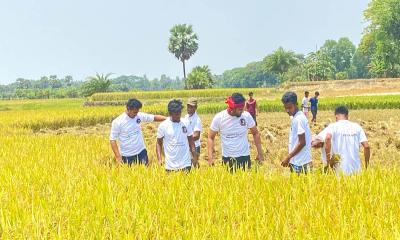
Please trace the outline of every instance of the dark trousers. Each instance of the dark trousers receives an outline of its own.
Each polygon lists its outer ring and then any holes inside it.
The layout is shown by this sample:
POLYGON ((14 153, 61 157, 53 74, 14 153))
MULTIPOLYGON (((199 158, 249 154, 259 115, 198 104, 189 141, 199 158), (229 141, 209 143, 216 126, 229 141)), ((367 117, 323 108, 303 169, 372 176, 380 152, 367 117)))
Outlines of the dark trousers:
POLYGON ((234 172, 238 169, 242 169, 244 171, 251 168, 251 165, 250 156, 242 156, 238 157, 222 157, 223 163, 223 164, 227 166, 227 167, 230 172, 234 172))
POLYGON ((251 112, 251 115, 253 119, 255 121, 256 127, 257 125, 256 114, 252 114, 251 112))
POLYGON ((172 170, 166 169, 167 174, 168 173, 179 172, 190 173, 191 169, 191 166, 186 167, 181 169, 176 170, 172 170))
POLYGON ((127 164, 130 166, 133 164, 137 164, 139 165, 144 164, 142 165, 148 166, 149 162, 148 159, 147 150, 145 149, 138 154, 133 156, 122 156, 122 159, 123 163, 127 164))

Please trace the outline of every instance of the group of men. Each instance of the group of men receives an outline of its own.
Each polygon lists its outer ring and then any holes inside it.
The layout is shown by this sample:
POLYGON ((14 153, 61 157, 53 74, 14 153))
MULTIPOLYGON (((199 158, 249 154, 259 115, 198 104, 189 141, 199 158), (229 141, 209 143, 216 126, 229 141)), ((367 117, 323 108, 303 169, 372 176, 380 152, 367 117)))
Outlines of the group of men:
MULTIPOLYGON (((144 142, 141 127, 141 122, 160 122, 157 133, 156 153, 159 165, 164 165, 167 171, 183 171, 188 172, 194 167, 198 167, 201 148, 200 138, 202 130, 202 123, 197 113, 198 102, 196 98, 190 98, 186 104, 187 114, 182 118, 183 104, 180 100, 174 99, 168 103, 168 117, 139 112, 143 105, 136 99, 131 99, 127 102, 125 112, 112 121, 110 140, 111 147, 118 162, 129 164, 143 164, 147 166, 149 162, 146 148, 144 142)), ((321 148, 326 166, 344 174, 351 174, 361 170, 361 164, 359 156, 359 148, 360 144, 365 148, 365 166, 368 166, 370 156, 368 142, 364 132, 358 124, 348 121, 348 110, 343 106, 338 107, 335 112, 337 122, 330 125, 319 134, 313 137, 311 132, 306 114, 298 109, 297 96, 294 92, 286 92, 281 99, 286 111, 291 118, 291 126, 289 134, 289 153, 280 164, 285 167, 290 167, 291 172, 302 173, 308 173, 312 168, 311 148, 321 148)), ((251 168, 250 149, 248 138, 249 130, 253 137, 257 153, 255 161, 264 161, 264 155, 261 142, 261 137, 256 124, 257 107, 256 102, 251 92, 247 101, 241 93, 234 93, 226 99, 227 108, 215 115, 208 130, 207 146, 208 162, 210 166, 215 165, 215 138, 219 133, 221 142, 222 162, 231 172, 241 169, 245 170, 251 168)), ((318 101, 318 92, 314 98, 318 101)), ((301 104, 304 110, 304 103, 301 104)))

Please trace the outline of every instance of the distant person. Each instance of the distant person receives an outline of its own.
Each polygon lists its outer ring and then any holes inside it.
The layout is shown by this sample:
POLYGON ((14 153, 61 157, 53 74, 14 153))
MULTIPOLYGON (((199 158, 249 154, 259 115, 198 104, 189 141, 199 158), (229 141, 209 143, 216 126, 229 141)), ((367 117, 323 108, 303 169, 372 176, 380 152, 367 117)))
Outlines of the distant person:
POLYGON ((255 99, 253 97, 253 92, 251 92, 247 95, 249 95, 249 99, 246 102, 245 107, 245 111, 249 112, 255 122, 255 123, 257 127, 257 122, 256 118, 257 114, 257 103, 255 99))
POLYGON ((307 116, 305 117, 308 117, 309 107, 309 92, 307 91, 306 90, 305 95, 302 100, 302 105, 301 105, 303 113, 307 116))
POLYGON ((197 113, 198 101, 196 98, 193 97, 188 99, 187 106, 187 113, 184 119, 192 129, 193 131, 193 140, 195 141, 195 145, 197 154, 200 154, 201 146, 200 138, 202 129, 202 122, 200 118, 197 113))
POLYGON ((310 99, 311 108, 312 118, 311 122, 312 122, 316 123, 318 108, 318 99, 319 95, 320 95, 318 91, 316 91, 315 94, 315 96, 310 99))
POLYGON ((361 144, 364 148, 365 164, 365 169, 368 168, 370 157, 370 149, 365 132, 359 124, 349 121, 348 118, 349 110, 344 106, 338 106, 335 111, 336 122, 329 125, 327 131, 325 142, 325 149, 327 156, 328 165, 341 174, 349 175, 358 172, 362 170, 360 157, 359 156, 359 150, 361 144), (329 151, 332 148, 332 154, 338 156, 338 158, 333 157, 329 151))
POLYGON ((158 126, 157 136, 156 151, 159 164, 163 165, 162 156, 162 152, 164 153, 165 161, 165 168, 167 172, 178 171, 190 172, 192 165, 197 166, 198 159, 198 155, 195 148, 195 144, 193 138, 193 131, 189 124, 186 123, 181 117, 183 107, 181 100, 173 100, 169 102, 168 107, 169 117, 158 126))
POLYGON ((207 146, 208 150, 208 161, 211 166, 215 164, 214 151, 215 153, 214 145, 215 137, 219 132, 221 138, 222 160, 224 165, 228 166, 229 170, 232 172, 237 169, 241 169, 245 170, 251 168, 250 151, 250 147, 248 139, 248 130, 250 129, 251 134, 253 135, 254 141, 257 151, 256 161, 263 161, 264 159, 261 143, 261 137, 254 120, 249 112, 244 111, 245 103, 246 100, 241 93, 234 93, 226 100, 227 109, 216 114, 211 123, 208 135, 208 142, 207 146))
POLYGON ((281 163, 282 166, 287 167, 289 166, 291 171, 297 173, 297 174, 310 172, 312 169, 311 146, 311 131, 306 116, 298 108, 297 95, 293 92, 286 92, 283 96, 281 100, 284 105, 285 110, 291 118, 291 126, 289 134, 289 139, 288 143, 289 149, 289 153, 285 159, 281 163))
POLYGON ((139 112, 142 107, 142 103, 138 100, 133 98, 128 100, 125 112, 113 120, 109 140, 110 138, 110 144, 115 156, 116 161, 120 163, 125 163, 131 165, 132 163, 137 164, 142 164, 147 166, 149 164, 147 152, 143 138, 141 126, 141 122, 154 122, 152 121, 160 122, 166 119, 166 117, 159 115, 155 115, 139 112), (117 141, 120 143, 120 149, 118 146, 117 141))

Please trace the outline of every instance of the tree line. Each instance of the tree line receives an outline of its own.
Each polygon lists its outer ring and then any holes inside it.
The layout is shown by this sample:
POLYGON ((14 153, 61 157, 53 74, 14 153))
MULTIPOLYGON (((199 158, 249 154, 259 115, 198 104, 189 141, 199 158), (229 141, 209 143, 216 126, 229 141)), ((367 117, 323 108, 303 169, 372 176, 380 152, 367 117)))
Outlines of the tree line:
POLYGON ((183 78, 176 77, 172 78, 165 75, 151 80, 144 76, 125 75, 112 78, 113 74, 97 74, 84 80, 74 81, 71 75, 60 78, 56 75, 44 76, 36 80, 20 78, 8 85, 0 85, 0 98, 65 98, 86 97, 96 92, 142 90, 140 91, 174 89, 200 89, 216 87, 242 88, 249 87, 272 87, 288 81, 315 81, 353 79, 361 79, 381 77, 400 77, 400 0, 372 0, 364 12, 365 19, 369 24, 364 30, 360 44, 356 46, 346 37, 335 40, 328 40, 317 50, 307 54, 297 53, 280 47, 272 53, 257 61, 249 63, 245 66, 227 70, 219 75, 214 75, 208 65, 195 66, 190 73, 186 75, 186 64, 199 48, 199 37, 194 31, 192 26, 187 24, 179 24, 171 27, 168 49, 175 58, 182 62, 183 78))

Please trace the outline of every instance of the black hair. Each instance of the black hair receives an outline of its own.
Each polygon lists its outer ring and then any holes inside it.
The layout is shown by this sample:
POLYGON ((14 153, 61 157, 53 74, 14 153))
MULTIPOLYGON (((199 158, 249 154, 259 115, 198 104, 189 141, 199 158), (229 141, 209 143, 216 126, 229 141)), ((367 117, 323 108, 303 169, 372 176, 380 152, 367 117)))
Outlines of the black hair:
POLYGON ((173 113, 177 113, 182 111, 183 107, 182 101, 180 100, 175 99, 171 100, 168 104, 168 112, 173 113))
POLYGON ((142 103, 138 100, 135 98, 131 98, 131 100, 130 98, 126 104, 127 109, 130 110, 134 109, 138 109, 142 108, 142 103))
POLYGON ((309 94, 309 91, 305 91, 305 94, 309 94))
POLYGON ((349 113, 349 111, 347 107, 343 105, 342 106, 338 106, 335 110, 335 115, 337 115, 342 114, 347 116, 349 113))
POLYGON ((315 95, 319 95, 321 94, 317 91, 316 90, 315 95))
POLYGON ((238 104, 246 102, 246 100, 241 93, 233 93, 231 96, 235 104, 238 104))
POLYGON ((248 96, 249 94, 249 96, 253 96, 253 92, 249 92, 248 96))
POLYGON ((297 96, 295 92, 287 91, 289 92, 284 93, 284 95, 283 95, 281 100, 283 104, 292 103, 296 105, 297 103, 297 96))

